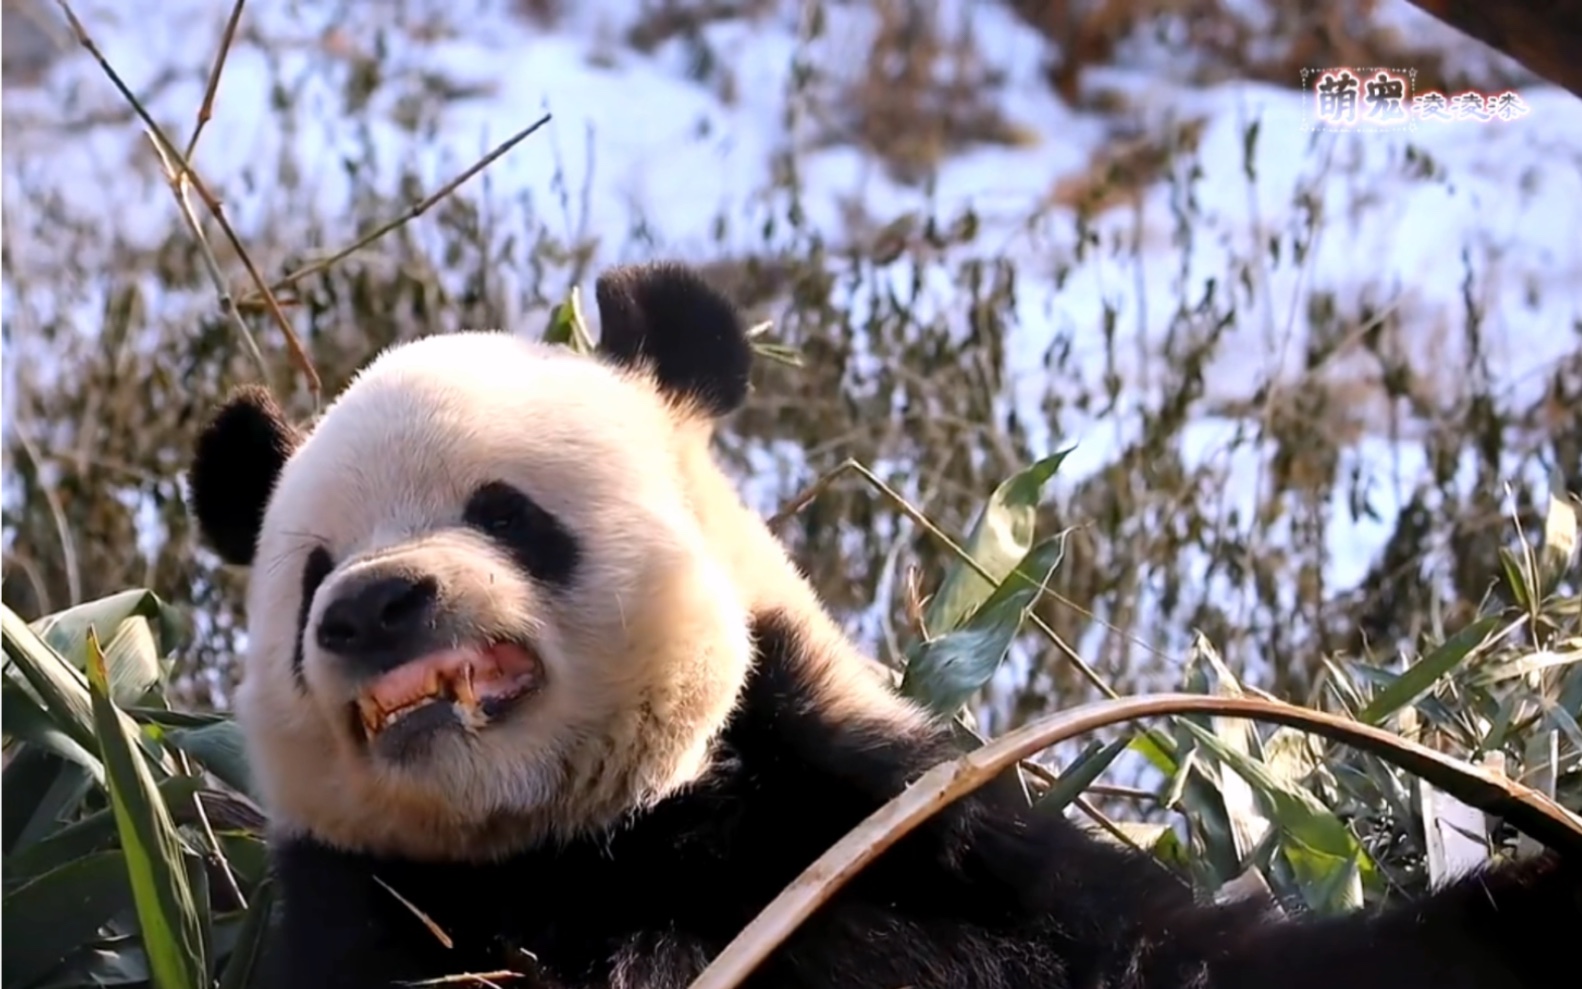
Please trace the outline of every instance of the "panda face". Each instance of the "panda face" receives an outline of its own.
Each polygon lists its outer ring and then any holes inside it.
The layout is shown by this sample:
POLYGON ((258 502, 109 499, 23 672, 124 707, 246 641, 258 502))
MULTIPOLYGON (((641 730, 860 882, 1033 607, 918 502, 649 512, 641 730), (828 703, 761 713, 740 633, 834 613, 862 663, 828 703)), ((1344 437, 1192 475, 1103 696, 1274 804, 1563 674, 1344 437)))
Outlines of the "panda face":
POLYGON ((730 687, 720 673, 745 666, 747 618, 727 579, 707 551, 678 474, 680 433, 660 396, 601 364, 501 334, 470 334, 423 340, 385 354, 353 384, 285 465, 263 520, 248 603, 250 650, 237 713, 256 752, 278 753, 269 794, 291 817, 362 837, 371 822, 321 823, 337 802, 411 823, 435 814, 475 828, 542 818, 569 806, 586 821, 602 803, 621 808, 702 760, 701 738, 659 739, 653 758, 635 756, 670 728, 710 719, 730 687))
POLYGON ((713 413, 731 381, 698 373, 698 353, 686 354, 688 378, 666 377, 665 354, 650 345, 640 360, 610 358, 608 349, 632 340, 631 319, 654 320, 654 306, 636 304, 623 324, 620 307, 600 296, 607 353, 601 361, 500 333, 457 333, 399 345, 367 366, 306 436, 287 425, 265 392, 250 388, 230 401, 201 439, 191 475, 193 507, 212 545, 230 562, 250 564, 247 653, 236 702, 258 785, 274 826, 350 848, 421 858, 485 860, 546 837, 597 828, 668 793, 703 772, 712 734, 727 718, 750 657, 748 608, 705 534, 689 472, 706 446, 713 413))

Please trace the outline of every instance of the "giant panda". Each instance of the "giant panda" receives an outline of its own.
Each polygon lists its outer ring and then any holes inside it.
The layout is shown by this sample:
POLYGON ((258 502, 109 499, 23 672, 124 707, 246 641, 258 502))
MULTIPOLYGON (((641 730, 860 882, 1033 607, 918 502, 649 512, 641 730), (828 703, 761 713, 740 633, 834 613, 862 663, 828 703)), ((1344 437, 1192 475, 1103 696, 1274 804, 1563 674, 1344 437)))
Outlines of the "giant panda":
MULTIPOLYGON (((734 307, 685 265, 661 263, 611 269, 595 283, 601 343, 591 356, 502 333, 451 333, 397 345, 374 358, 312 426, 294 426, 259 387, 237 390, 200 433, 189 473, 189 503, 206 542, 230 565, 249 566, 247 648, 236 704, 269 831, 283 914, 266 956, 282 989, 377 989, 465 973, 519 972, 518 985, 579 989, 683 989, 799 871, 926 769, 958 753, 947 727, 900 697, 834 622, 786 553, 711 458, 712 429, 746 399, 752 349, 734 307)), ((1560 985, 1562 946, 1582 931, 1582 869, 1558 853, 1492 869, 1382 913, 1284 921, 1252 905, 1207 905, 1146 857, 1098 840, 1062 817, 1031 812, 1019 796, 986 788, 947 807, 857 875, 751 975, 753 989, 1528 989, 1560 985)))

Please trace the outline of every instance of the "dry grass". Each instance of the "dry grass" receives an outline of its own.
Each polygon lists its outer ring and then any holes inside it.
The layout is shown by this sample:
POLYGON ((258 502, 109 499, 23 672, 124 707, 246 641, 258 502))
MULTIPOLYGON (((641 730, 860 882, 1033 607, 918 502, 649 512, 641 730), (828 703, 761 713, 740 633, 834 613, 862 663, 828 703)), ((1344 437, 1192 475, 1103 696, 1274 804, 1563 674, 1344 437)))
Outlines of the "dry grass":
POLYGON ((1038 142, 1041 136, 1006 116, 997 97, 1003 82, 992 53, 985 50, 973 31, 969 13, 959 24, 945 24, 937 7, 928 0, 876 0, 870 5, 876 24, 872 38, 864 39, 850 62, 857 69, 836 76, 828 99, 816 111, 823 127, 813 147, 856 146, 878 157, 891 177, 905 184, 922 184, 947 157, 981 146, 1024 146, 1038 142))

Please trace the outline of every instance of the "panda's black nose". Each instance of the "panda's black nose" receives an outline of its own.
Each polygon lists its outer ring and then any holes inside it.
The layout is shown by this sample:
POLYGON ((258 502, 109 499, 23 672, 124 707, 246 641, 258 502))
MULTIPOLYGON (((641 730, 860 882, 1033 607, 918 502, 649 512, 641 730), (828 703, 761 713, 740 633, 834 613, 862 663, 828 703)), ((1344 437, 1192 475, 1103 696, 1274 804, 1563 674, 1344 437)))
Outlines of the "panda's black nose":
POLYGON ((316 642, 324 650, 385 669, 391 668, 410 655, 417 639, 426 638, 433 626, 439 587, 433 577, 374 576, 350 583, 325 609, 316 629, 316 642))

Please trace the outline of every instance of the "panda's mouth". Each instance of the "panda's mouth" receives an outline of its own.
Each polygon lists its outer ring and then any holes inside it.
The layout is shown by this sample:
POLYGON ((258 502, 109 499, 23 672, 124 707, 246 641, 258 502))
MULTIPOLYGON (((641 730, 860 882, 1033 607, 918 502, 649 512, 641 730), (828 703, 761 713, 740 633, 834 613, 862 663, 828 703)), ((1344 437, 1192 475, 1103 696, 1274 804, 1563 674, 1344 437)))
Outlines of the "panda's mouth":
POLYGON ((366 683, 351 707, 353 728, 365 743, 376 741, 398 727, 437 727, 448 724, 477 731, 506 714, 513 706, 543 685, 543 661, 533 649, 517 642, 502 641, 436 651, 406 663, 366 683))

